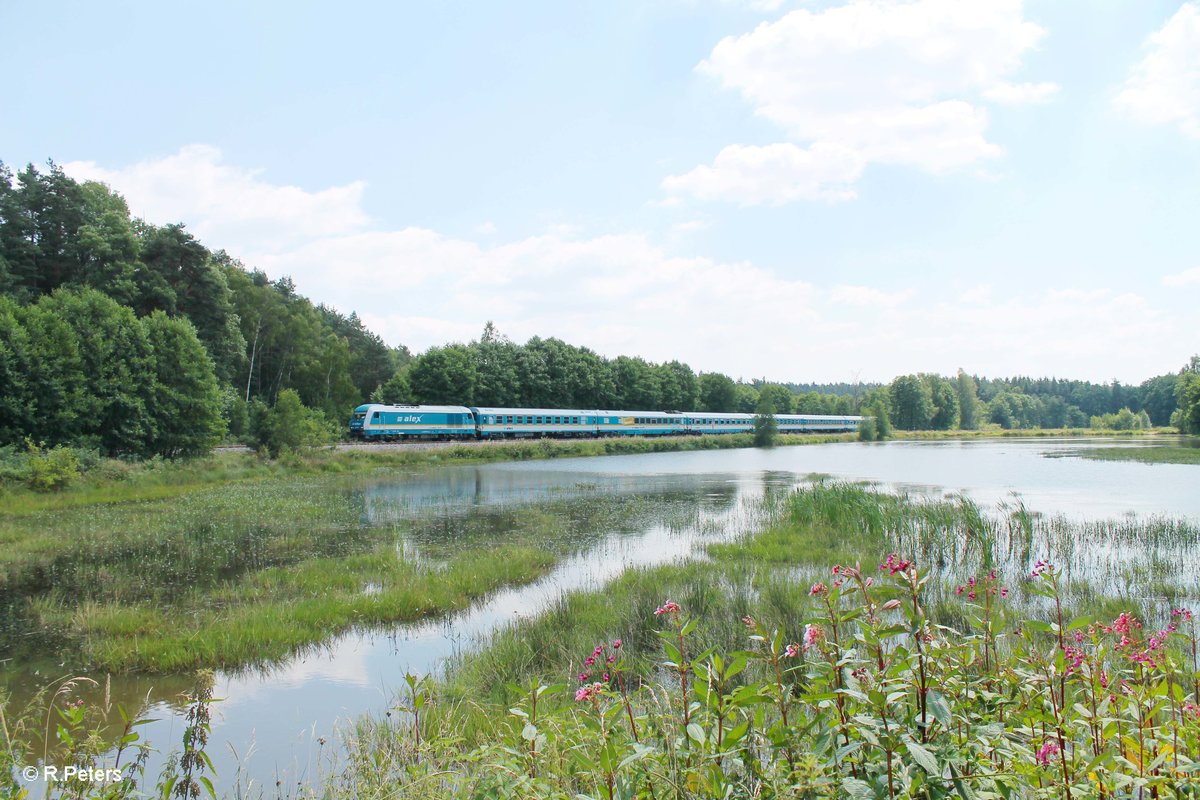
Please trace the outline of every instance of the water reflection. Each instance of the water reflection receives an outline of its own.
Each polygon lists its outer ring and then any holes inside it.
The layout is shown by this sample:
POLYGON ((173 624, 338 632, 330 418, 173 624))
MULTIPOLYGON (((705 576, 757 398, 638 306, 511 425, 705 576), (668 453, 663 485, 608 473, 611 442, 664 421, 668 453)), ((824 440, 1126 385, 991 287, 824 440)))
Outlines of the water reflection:
MULTIPOLYGON (((1092 445, 1041 440, 917 442, 661 454, 500 464, 447 469, 389 480, 368 480, 350 487, 331 481, 323 491, 339 495, 331 506, 348 505, 350 520, 325 547, 335 553, 373 541, 379 531, 396 531, 395 545, 406 557, 434 565, 456 549, 522 539, 551 545, 561 559, 549 575, 533 584, 501 590, 461 613, 416 624, 350 631, 280 663, 218 673, 210 752, 218 771, 218 785, 227 789, 252 779, 272 793, 278 779, 283 790, 329 764, 336 725, 388 708, 407 671, 428 672, 510 620, 535 614, 567 590, 599 586, 628 568, 693 557, 701 547, 760 527, 774 500, 817 473, 940 497, 948 491, 961 492, 988 510, 1012 501, 1015 491, 1030 509, 1085 519, 1162 514, 1200 519, 1197 467, 1045 458, 1092 445)), ((1151 570, 1155 559, 1195 559, 1197 555, 1167 533, 1147 541, 1134 531, 1098 546, 1065 541, 1050 529, 1032 536, 1000 533, 995 556, 1020 564, 1042 547, 1059 546, 1073 569, 1128 560, 1140 553, 1151 570)), ((162 752, 177 746, 182 734, 181 695, 191 686, 190 676, 113 678, 108 691, 130 711, 159 719, 141 731, 162 752)), ((39 665, 28 659, 0 664, 0 678, 15 694, 10 707, 22 706, 30 689, 57 675, 55 661, 39 665)), ((964 567, 972 551, 944 541, 928 562, 964 567)), ((207 517, 202 498, 189 498, 200 521, 207 517)), ((1109 567, 1095 567, 1094 578, 1117 580, 1109 567)), ((161 752, 149 763, 148 774, 155 776, 163 761, 161 752)), ((1195 574, 1178 588, 1198 589, 1195 574)), ((1102 446, 1129 445, 1117 439, 1102 446)))
MULTIPOLYGON (((221 788, 251 779, 270 788, 282 779, 281 791, 331 757, 336 726, 363 713, 386 710, 407 671, 427 673, 508 621, 534 614, 569 590, 599 586, 629 568, 689 558, 699 546, 737 536, 762 524, 763 492, 783 489, 781 476, 748 477, 726 474, 638 477, 599 474, 581 480, 577 472, 523 474, 474 468, 445 470, 410 481, 372 481, 346 493, 363 528, 399 531, 397 546, 409 557, 433 566, 459 548, 484 546, 520 539, 551 545, 561 558, 549 574, 532 584, 504 589, 460 613, 414 624, 354 630, 312 647, 279 664, 256 665, 217 674, 210 749, 221 788)), ((194 679, 183 675, 162 679, 114 676, 107 690, 128 712, 157 719, 139 730, 158 750, 148 761, 147 774, 156 776, 183 735, 184 695, 194 679)), ((1 678, 16 690, 10 708, 24 707, 30 697, 20 689, 44 684, 46 672, 17 671, 10 662, 1 678)), ((81 692, 92 703, 100 703, 104 688, 81 692)), ((114 739, 119 732, 115 722, 108 728, 114 739)))

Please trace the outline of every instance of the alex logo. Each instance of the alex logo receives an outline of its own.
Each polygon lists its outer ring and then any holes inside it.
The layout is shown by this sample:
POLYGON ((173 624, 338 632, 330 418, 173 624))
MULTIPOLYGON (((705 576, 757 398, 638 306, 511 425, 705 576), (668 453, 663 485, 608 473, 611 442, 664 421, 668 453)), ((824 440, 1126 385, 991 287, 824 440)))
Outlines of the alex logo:
POLYGON ((409 416, 404 416, 397 419, 397 423, 418 423, 422 421, 422 415, 407 415, 409 416))

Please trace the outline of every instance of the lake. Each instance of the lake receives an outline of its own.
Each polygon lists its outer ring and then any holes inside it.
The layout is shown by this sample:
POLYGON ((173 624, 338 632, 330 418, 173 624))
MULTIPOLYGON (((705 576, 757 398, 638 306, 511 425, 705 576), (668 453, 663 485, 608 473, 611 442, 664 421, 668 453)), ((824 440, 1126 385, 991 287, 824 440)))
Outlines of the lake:
MULTIPOLYGON (((1200 520, 1200 470, 1197 466, 1086 460, 1072 455, 1089 446, 1146 446, 1146 442, 1123 440, 984 439, 837 444, 504 463, 441 469, 395 480, 372 477, 347 489, 343 480, 328 490, 345 493, 363 527, 392 526, 404 532, 397 543, 409 557, 436 563, 439 553, 468 541, 505 538, 515 511, 543 514, 547 536, 555 536, 566 554, 547 576, 528 585, 503 589, 461 613, 416 624, 347 632, 280 664, 218 673, 209 753, 216 767, 218 788, 253 782, 274 795, 316 778, 336 762, 338 729, 364 714, 382 714, 392 707, 406 672, 435 673, 455 654, 484 642, 489 633, 517 618, 534 614, 568 590, 598 587, 628 568, 694 557, 707 544, 739 537, 762 526, 768 517, 766 498, 780 495, 816 476, 877 483, 885 488, 935 496, 961 492, 988 509, 1019 500, 1035 512, 1090 520, 1156 514, 1200 520)), ((183 727, 177 696, 187 685, 186 677, 114 677, 110 688, 113 698, 158 720, 140 729, 143 736, 164 750, 178 746, 183 727)), ((147 774, 156 775, 162 757, 155 757, 147 774)))

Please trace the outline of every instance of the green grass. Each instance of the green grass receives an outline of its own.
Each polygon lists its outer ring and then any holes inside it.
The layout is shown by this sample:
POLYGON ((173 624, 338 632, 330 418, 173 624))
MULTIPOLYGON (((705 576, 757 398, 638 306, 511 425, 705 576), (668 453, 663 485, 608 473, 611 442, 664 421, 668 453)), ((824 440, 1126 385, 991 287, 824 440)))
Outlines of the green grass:
POLYGON ((1012 438, 1048 438, 1143 437, 1172 436, 1177 435, 1175 428, 1156 428, 1148 430, 1112 430, 1085 428, 1055 428, 1005 429, 992 425, 982 429, 974 430, 945 430, 915 431, 893 430, 892 438, 899 440, 913 439, 918 440, 1012 438))
POLYGON ((354 626, 374 626, 455 611, 507 584, 526 582, 544 573, 556 562, 556 555, 543 549, 501 545, 492 549, 463 551, 435 570, 405 561, 394 551, 385 548, 346 558, 311 559, 295 566, 261 570, 246 580, 208 592, 192 591, 171 608, 149 603, 88 602, 74 606, 51 601, 36 601, 32 610, 36 622, 47 629, 61 632, 92 667, 109 672, 139 671, 170 672, 262 662, 283 658, 336 632, 354 626))
MULTIPOLYGON (((578 440, 529 440, 423 449, 398 447, 363 448, 339 450, 321 449, 289 454, 274 462, 243 451, 219 451, 205 458, 174 462, 153 459, 139 463, 105 459, 64 490, 49 493, 34 491, 17 484, 0 484, 0 518, 89 506, 165 499, 229 484, 313 475, 352 474, 419 469, 448 464, 471 464, 511 461, 741 448, 753 446, 752 434, 649 438, 634 437, 578 440)), ((780 436, 776 444, 786 446, 855 441, 855 434, 797 434, 780 436)))
MULTIPOLYGON (((931 614, 946 625, 963 622, 954 586, 994 569, 1013 591, 1009 602, 1015 612, 1038 618, 1047 612, 1041 600, 1026 591, 1029 570, 1038 558, 1049 558, 1063 568, 1065 598, 1079 612, 1115 616, 1118 610, 1133 609, 1149 620, 1200 597, 1195 565, 1200 562, 1200 527, 1180 519, 1156 518, 1078 522, 1039 515, 1018 504, 991 515, 963 496, 929 500, 886 494, 858 484, 820 482, 789 497, 773 525, 738 542, 708 545, 710 560, 631 570, 598 591, 568 593, 544 614, 499 631, 481 652, 466 654, 445 671, 443 693, 447 700, 463 709, 462 729, 485 741, 493 709, 515 701, 512 686, 570 681, 595 644, 620 638, 632 643, 631 653, 657 651, 655 608, 668 598, 677 601, 703 623, 696 646, 730 653, 745 646, 745 629, 738 621, 747 614, 797 640, 805 625, 809 586, 818 581, 832 582, 829 569, 832 564, 857 565, 874 573, 883 553, 896 552, 914 558, 931 576, 931 614)), ((656 664, 647 660, 634 665, 645 677, 655 674, 656 664)))
POLYGON ((170 497, 0 515, 0 584, 6 649, 24 663, 51 656, 76 667, 160 672, 271 661, 351 627, 407 621, 457 610, 503 585, 527 582, 542 575, 564 555, 589 547, 601 536, 644 528, 650 523, 684 527, 694 520, 704 499, 687 490, 608 494, 601 486, 581 485, 525 503, 408 505, 404 494, 372 493, 375 486, 404 480, 405 472, 305 473, 201 487, 170 497))
POLYGON ((1106 461, 1131 461, 1149 464, 1200 464, 1200 446, 1156 446, 1146 447, 1097 448, 1077 451, 1074 455, 1088 459, 1106 461))

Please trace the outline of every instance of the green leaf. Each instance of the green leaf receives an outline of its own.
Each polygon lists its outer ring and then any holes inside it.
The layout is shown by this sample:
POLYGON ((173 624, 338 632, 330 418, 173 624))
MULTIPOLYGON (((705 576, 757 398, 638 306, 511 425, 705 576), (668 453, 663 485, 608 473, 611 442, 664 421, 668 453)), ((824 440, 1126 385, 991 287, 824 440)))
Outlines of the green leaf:
POLYGON ((703 746, 705 742, 705 733, 701 726, 696 723, 690 723, 687 727, 687 735, 699 745, 703 746))
POLYGON ((852 778, 844 778, 841 784, 841 787, 845 795, 856 800, 874 800, 875 795, 869 784, 863 781, 852 778))
POLYGON ((522 731, 522 738, 531 742, 536 740, 538 733, 537 727, 531 723, 526 723, 522 731))
POLYGON ((976 800, 968 785, 963 781, 951 762, 949 768, 952 782, 959 797, 963 800, 976 800))
POLYGON ((724 741, 727 747, 731 747, 741 740, 747 733, 749 729, 749 721, 747 720, 731 729, 727 734, 724 741))
POLYGON ((947 728, 951 727, 953 719, 951 708, 949 703, 943 695, 935 691, 931 691, 927 694, 929 706, 936 720, 947 728))
POLYGON ((939 776, 940 772, 936 759, 932 753, 924 747, 907 737, 902 741, 915 762, 931 775, 939 776))

